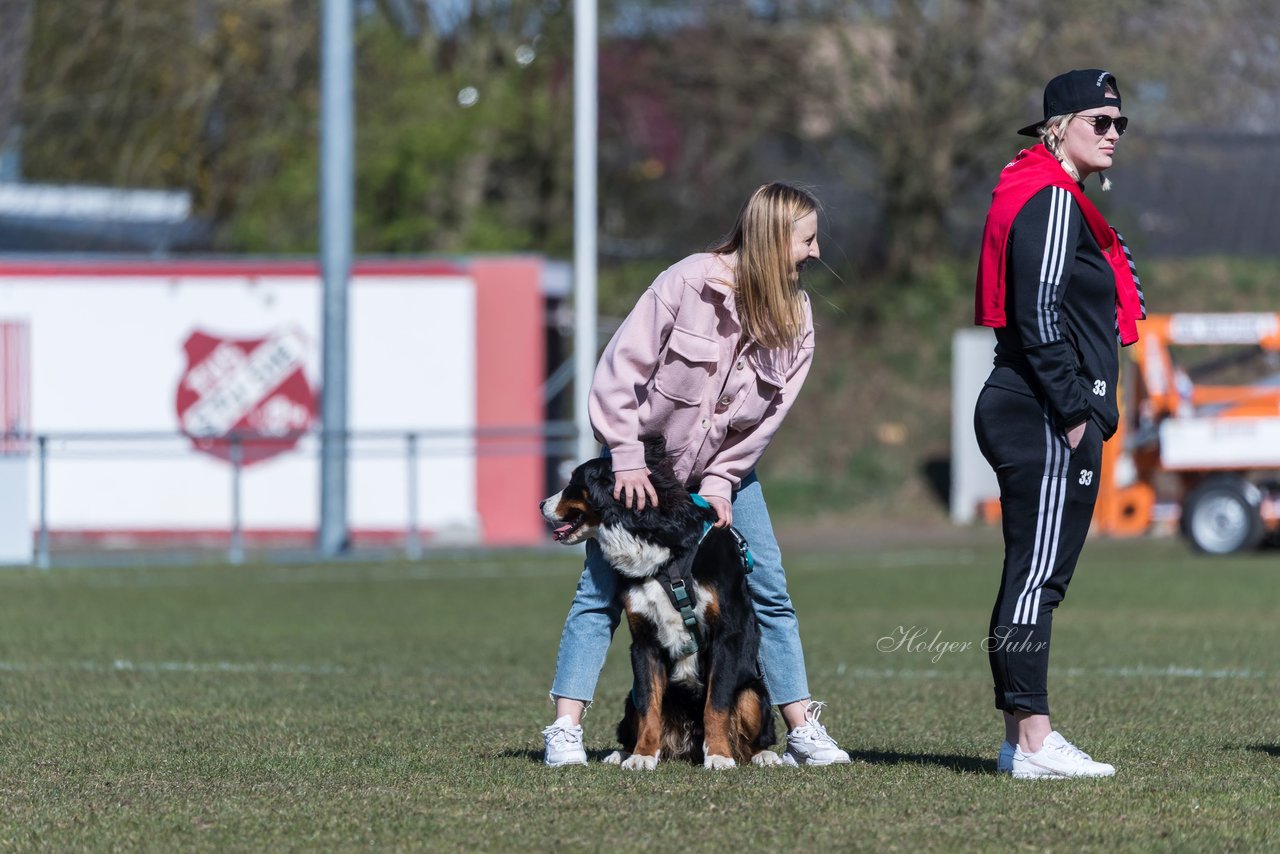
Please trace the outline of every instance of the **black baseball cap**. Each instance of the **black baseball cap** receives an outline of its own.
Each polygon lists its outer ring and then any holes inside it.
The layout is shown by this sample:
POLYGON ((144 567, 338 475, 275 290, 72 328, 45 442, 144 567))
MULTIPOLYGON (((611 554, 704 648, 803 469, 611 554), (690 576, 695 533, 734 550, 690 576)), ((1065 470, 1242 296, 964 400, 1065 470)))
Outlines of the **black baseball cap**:
POLYGON ((1043 98, 1044 118, 1017 131, 1021 135, 1035 137, 1039 128, 1051 118, 1103 106, 1121 106, 1119 86, 1115 76, 1107 71, 1099 69, 1071 70, 1055 77, 1046 85, 1043 98), (1108 97, 1106 91, 1108 83, 1114 91, 1116 97, 1108 97))

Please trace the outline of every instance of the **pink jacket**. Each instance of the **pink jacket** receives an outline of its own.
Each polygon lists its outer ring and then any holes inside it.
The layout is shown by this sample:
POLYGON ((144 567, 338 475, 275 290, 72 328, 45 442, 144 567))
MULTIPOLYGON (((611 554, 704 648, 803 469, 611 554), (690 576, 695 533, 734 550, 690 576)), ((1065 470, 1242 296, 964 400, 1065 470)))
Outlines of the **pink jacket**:
POLYGON ((705 253, 688 257, 664 271, 646 291, 611 340, 599 361, 589 397, 589 414, 596 437, 610 449, 615 472, 645 468, 642 439, 664 435, 678 476, 691 485, 700 482, 699 493, 731 500, 732 490, 751 472, 796 398, 813 361, 814 335, 811 307, 805 295, 805 326, 801 342, 787 349, 766 350, 748 341, 740 354, 742 331, 736 315, 731 269, 716 255, 705 253))

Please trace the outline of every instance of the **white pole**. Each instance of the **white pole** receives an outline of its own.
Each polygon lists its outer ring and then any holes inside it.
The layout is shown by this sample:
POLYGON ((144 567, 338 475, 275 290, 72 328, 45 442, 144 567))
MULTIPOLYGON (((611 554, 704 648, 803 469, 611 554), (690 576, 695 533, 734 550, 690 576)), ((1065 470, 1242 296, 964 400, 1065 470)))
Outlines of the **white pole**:
POLYGON ((598 448, 593 437, 587 409, 588 393, 597 361, 597 74, 598 48, 597 0, 575 0, 574 108, 574 268, 575 280, 574 313, 575 332, 574 339, 575 364, 574 411, 577 434, 577 463, 597 456, 598 448))
POLYGON ((321 193, 320 230, 323 285, 322 328, 323 332, 320 526, 317 545, 323 556, 336 556, 348 549, 347 504, 348 286, 353 248, 354 169, 354 15, 352 0, 325 0, 323 7, 321 131, 321 193))

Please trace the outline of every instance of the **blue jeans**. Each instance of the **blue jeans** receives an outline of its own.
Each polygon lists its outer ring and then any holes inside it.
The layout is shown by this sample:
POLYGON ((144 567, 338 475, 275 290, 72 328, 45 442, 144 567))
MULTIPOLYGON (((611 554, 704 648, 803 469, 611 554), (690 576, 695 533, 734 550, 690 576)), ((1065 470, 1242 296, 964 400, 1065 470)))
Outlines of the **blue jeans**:
MULTIPOLYGON (((774 705, 783 705, 810 697, 796 614, 788 593, 781 556, 759 482, 753 472, 742 481, 732 500, 734 525, 748 541, 756 565, 747 580, 761 634, 759 659, 766 687, 774 705)), ((611 641, 623 611, 617 591, 616 573, 605 560, 595 539, 587 540, 587 557, 561 637, 551 695, 590 702, 611 641)))

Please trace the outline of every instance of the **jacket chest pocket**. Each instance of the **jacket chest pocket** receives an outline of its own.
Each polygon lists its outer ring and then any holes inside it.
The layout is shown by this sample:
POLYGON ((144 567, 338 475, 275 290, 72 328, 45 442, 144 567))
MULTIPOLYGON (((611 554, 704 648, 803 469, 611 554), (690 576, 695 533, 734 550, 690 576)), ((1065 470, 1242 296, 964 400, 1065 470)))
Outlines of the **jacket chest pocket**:
POLYGON ((759 423, 766 415, 770 407, 777 398, 785 384, 785 377, 771 365, 754 363, 748 358, 747 367, 754 375, 754 381, 748 380, 747 385, 743 392, 743 401, 731 418, 729 426, 735 430, 745 430, 759 423))
POLYGON ((654 389, 668 399, 692 405, 700 404, 705 396, 708 384, 714 374, 720 355, 720 345, 718 341, 677 326, 671 332, 654 380, 654 389))

